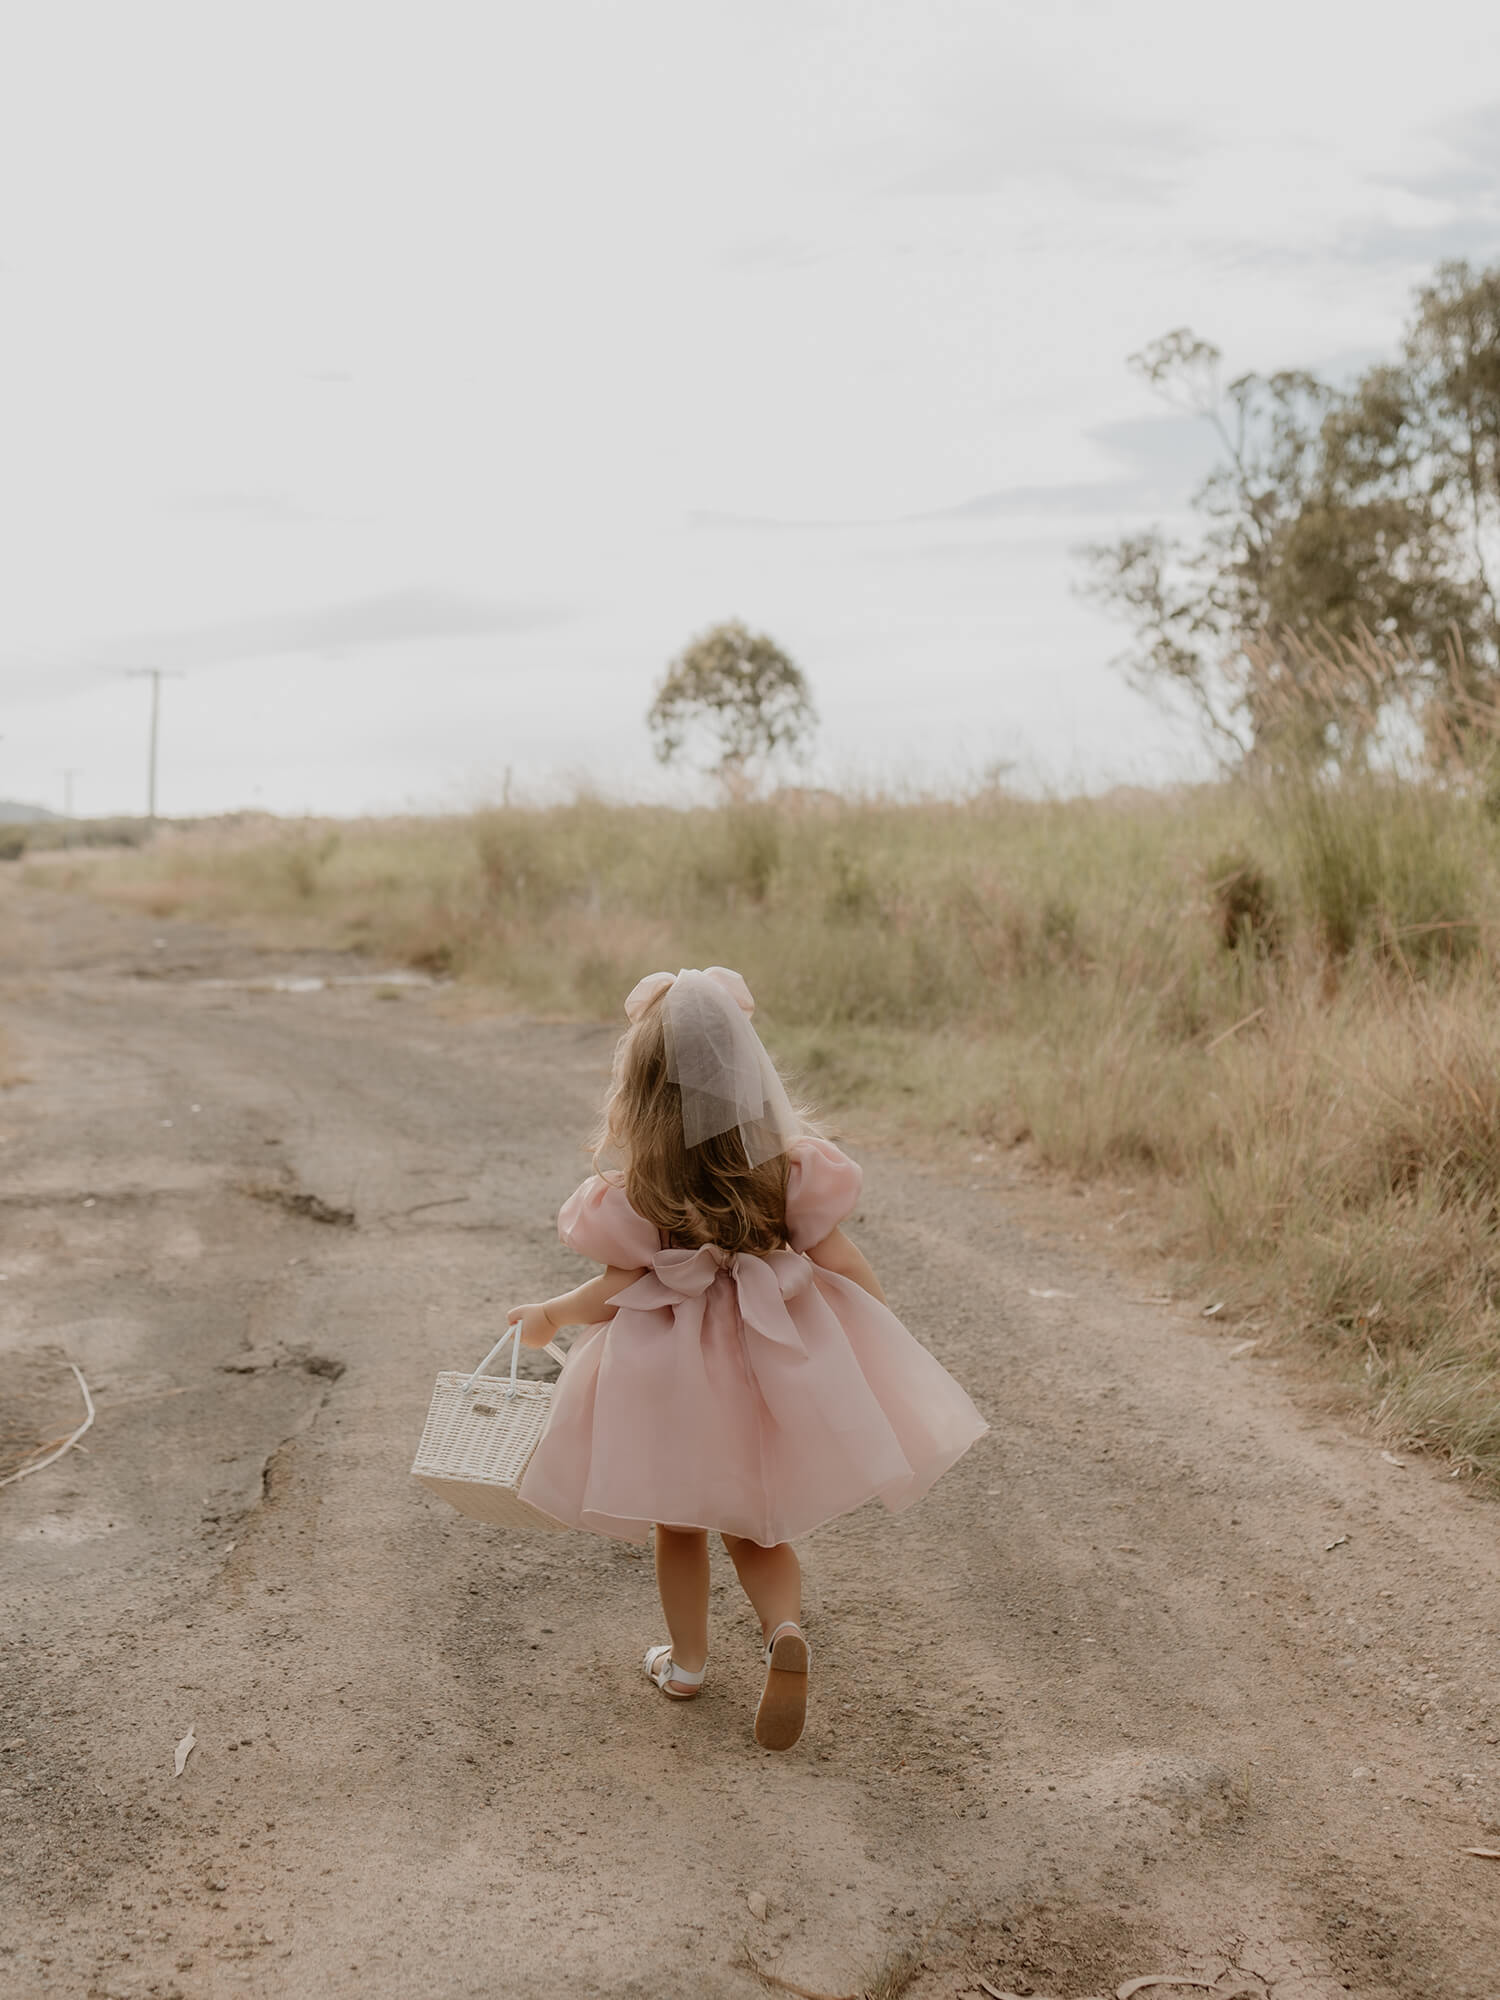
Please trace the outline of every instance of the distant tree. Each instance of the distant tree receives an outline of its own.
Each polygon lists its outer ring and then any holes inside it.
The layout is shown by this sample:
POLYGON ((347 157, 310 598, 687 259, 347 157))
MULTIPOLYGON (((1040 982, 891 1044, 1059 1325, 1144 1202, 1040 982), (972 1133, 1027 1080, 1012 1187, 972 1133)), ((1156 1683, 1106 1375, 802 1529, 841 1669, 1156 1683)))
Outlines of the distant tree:
POLYGON ((817 722, 809 686, 803 672, 767 635, 753 634, 738 620, 719 624, 698 636, 671 662, 647 713, 647 723, 658 760, 670 764, 694 748, 716 777, 732 790, 744 787, 779 752, 799 754, 808 748, 817 722))
POLYGON ((1500 264, 1476 274, 1465 262, 1441 264, 1432 283, 1417 293, 1417 313, 1406 335, 1403 363, 1394 379, 1404 394, 1401 446, 1410 479, 1430 492, 1432 505, 1456 554, 1454 568, 1467 600, 1463 637, 1468 669, 1464 691, 1494 699, 1494 683, 1500 675, 1500 609, 1496 600, 1500 575, 1500 264))
POLYGON ((1215 430, 1223 457, 1191 502, 1202 524, 1194 538, 1174 541, 1154 528, 1087 551, 1087 591, 1129 620, 1136 641, 1121 663, 1136 685, 1184 698, 1224 755, 1364 757, 1384 711, 1401 702, 1447 755, 1461 738, 1463 715, 1500 697, 1500 631, 1493 580, 1500 557, 1500 268, 1481 273, 1450 263, 1419 293, 1400 362, 1373 368, 1345 392, 1298 371, 1244 376, 1220 389, 1218 349, 1180 328, 1131 358, 1131 366, 1175 407, 1199 413, 1215 430))

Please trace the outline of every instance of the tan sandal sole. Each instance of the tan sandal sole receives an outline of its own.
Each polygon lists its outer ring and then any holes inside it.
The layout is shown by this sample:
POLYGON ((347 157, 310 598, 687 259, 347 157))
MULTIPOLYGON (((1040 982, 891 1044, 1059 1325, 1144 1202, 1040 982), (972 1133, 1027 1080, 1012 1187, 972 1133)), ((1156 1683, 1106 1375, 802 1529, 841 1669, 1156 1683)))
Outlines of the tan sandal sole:
POLYGON ((809 1652, 806 1640, 800 1633, 786 1632, 776 1638, 754 1727, 755 1742, 769 1750, 782 1751, 794 1746, 803 1731, 807 1707, 809 1652))

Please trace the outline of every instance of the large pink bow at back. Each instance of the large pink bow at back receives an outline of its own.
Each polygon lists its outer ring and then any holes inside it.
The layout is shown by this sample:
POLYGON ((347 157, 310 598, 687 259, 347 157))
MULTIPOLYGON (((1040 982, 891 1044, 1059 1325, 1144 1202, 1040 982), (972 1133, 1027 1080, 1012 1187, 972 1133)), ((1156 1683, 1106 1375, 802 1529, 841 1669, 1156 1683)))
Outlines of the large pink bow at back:
POLYGON ((805 1346, 785 1303, 806 1289, 813 1273, 806 1256, 786 1249, 762 1255, 730 1253, 711 1245, 695 1249, 666 1249, 651 1258, 651 1269, 610 1301, 619 1308, 646 1310, 683 1305, 702 1298, 722 1275, 733 1283, 743 1321, 773 1342, 805 1355, 805 1346))

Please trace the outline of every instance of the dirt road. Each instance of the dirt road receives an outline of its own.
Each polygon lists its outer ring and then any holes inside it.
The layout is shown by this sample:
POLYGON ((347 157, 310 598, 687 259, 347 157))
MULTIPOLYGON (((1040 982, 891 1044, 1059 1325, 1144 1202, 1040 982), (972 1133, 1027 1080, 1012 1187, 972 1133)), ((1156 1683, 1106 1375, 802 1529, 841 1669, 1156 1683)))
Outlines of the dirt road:
POLYGON ((18 1453, 77 1422, 76 1361, 98 1401, 87 1448, 0 1492, 0 1995, 614 1996, 750 2000, 743 1943, 799 1986, 846 1996, 927 1934, 913 2000, 984 1992, 1093 1996, 1154 1972, 1275 1999, 1500 1994, 1500 1865, 1462 1852, 1500 1845, 1500 1511, 1418 1461, 1402 1470, 1195 1315, 1140 1303, 1057 1228, 1021 1227, 1002 1192, 871 1155, 857 1235, 906 1320, 968 1385, 994 1430, 910 1515, 865 1510, 807 1543, 816 1704, 803 1745, 777 1760, 750 1742, 758 1675, 752 1622, 718 1556, 710 1688, 696 1705, 668 1705, 644 1683, 638 1656, 659 1631, 648 1561, 597 1538, 506 1536, 457 1518, 406 1477, 434 1371, 478 1359, 504 1301, 575 1280, 552 1217, 584 1169, 578 1143, 605 1078, 611 1032, 481 1016, 455 991, 306 981, 361 972, 347 959, 275 958, 225 935, 96 907, 10 882, 0 892, 0 1013, 22 1081, 0 1096, 0 1452, 18 1453), (172 1753, 191 1727, 197 1744, 179 1780, 172 1753))

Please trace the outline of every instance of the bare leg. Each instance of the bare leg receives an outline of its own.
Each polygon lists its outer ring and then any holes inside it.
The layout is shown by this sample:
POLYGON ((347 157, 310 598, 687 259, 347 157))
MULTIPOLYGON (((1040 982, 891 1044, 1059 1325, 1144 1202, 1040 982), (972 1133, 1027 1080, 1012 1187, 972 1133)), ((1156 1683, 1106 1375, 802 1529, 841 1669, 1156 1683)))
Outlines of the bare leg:
POLYGON ((688 1672, 696 1672, 706 1666, 708 1646, 709 1563, 707 1534, 704 1530, 679 1529, 657 1525, 655 1533, 656 1571, 659 1593, 672 1645, 672 1663, 688 1672))
POLYGON ((725 1534, 722 1538, 743 1587, 761 1621, 763 1638, 767 1638, 776 1627, 789 1620, 801 1623, 801 1577, 799 1561, 789 1543, 766 1547, 745 1539, 725 1534))
POLYGON ((807 1707, 809 1650, 800 1629, 801 1595, 800 1565, 789 1543, 766 1547, 726 1534, 724 1541, 742 1584, 761 1619, 763 1637, 769 1644, 766 1680, 755 1722, 755 1740, 764 1748, 779 1751, 791 1748, 802 1735, 807 1707), (770 1646, 771 1635, 788 1623, 796 1629, 782 1632, 770 1646))

